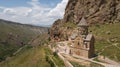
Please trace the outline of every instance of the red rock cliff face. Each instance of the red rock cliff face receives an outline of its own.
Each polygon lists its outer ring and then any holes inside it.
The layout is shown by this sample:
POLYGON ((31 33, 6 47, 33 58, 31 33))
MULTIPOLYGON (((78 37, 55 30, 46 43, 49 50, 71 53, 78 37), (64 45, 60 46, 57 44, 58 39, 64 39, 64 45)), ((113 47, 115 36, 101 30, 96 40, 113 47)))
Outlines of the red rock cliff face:
POLYGON ((69 0, 68 4, 65 11, 64 20, 63 18, 64 22, 72 21, 70 22, 78 23, 83 15, 87 20, 89 23, 111 23, 120 22, 120 0, 69 0))
POLYGON ((61 25, 65 25, 63 24, 69 22, 77 24, 81 19, 83 16, 84 16, 89 24, 104 23, 113 23, 120 22, 120 0, 69 0, 69 1, 66 7, 65 11, 64 18, 60 20, 57 20, 53 25, 51 29, 52 34, 51 34, 52 36, 54 31, 59 31, 61 27, 61 25))

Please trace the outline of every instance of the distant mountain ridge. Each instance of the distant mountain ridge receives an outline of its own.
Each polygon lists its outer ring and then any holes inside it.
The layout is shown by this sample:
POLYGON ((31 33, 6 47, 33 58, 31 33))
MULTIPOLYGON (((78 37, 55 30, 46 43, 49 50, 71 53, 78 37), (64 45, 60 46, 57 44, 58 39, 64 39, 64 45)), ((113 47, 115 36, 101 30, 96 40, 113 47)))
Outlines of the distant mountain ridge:
MULTIPOLYGON (((41 27, 45 28, 45 27, 41 25, 42 26, 38 26, 30 24, 24 24, 17 22, 7 20, 1 19, 0 20, 0 21, 5 23, 12 24, 21 25, 33 27, 36 27, 43 28, 41 27)), ((46 28, 48 26, 47 24, 46 28)))

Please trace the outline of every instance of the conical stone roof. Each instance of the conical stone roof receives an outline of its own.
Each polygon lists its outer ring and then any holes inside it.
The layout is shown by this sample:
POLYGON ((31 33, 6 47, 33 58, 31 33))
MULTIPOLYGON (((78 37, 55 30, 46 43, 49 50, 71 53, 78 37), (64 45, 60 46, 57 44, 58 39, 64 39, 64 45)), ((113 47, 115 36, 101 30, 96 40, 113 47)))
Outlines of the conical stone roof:
POLYGON ((78 24, 78 26, 88 26, 88 25, 84 17, 83 16, 81 20, 78 24))

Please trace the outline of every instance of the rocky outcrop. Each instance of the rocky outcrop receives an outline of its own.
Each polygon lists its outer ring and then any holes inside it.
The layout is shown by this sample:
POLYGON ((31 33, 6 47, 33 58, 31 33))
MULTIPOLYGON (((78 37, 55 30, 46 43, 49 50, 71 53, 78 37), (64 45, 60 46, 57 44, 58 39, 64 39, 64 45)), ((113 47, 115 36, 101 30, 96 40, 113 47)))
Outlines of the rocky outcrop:
POLYGON ((80 20, 82 16, 84 16, 90 24, 99 23, 111 23, 120 22, 120 0, 69 0, 68 4, 65 11, 64 20, 63 18, 64 22, 72 21, 70 22, 78 23, 80 20))
POLYGON ((66 23, 70 22, 73 23, 78 24, 78 23, 81 19, 83 16, 84 16, 88 23, 89 24, 95 24, 99 23, 103 24, 108 23, 115 23, 120 22, 120 0, 69 0, 69 1, 66 7, 65 11, 64 18, 55 22, 53 25, 51 29, 52 29, 51 32, 55 31, 57 27, 57 30, 58 32, 62 25, 64 25, 66 23))

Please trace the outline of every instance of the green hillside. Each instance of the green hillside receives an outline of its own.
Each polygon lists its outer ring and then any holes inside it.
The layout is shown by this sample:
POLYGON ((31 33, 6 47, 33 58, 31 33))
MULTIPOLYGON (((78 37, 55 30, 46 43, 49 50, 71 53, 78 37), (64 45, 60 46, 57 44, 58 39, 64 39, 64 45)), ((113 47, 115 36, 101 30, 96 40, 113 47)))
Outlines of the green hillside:
POLYGON ((2 67, 50 67, 49 63, 46 62, 45 57, 45 53, 43 48, 39 47, 33 48, 27 47, 25 48, 18 54, 12 58, 11 58, 5 62, 2 62, 0 65, 2 67))
POLYGON ((35 47, 25 46, 21 51, 14 56, 9 58, 5 61, 0 63, 0 67, 57 67, 55 66, 61 67, 65 67, 63 61, 56 55, 54 55, 50 49, 44 46, 39 46, 35 47))
POLYGON ((92 32, 95 36, 96 40, 95 46, 96 52, 97 53, 95 54, 102 55, 109 58, 120 62, 120 23, 115 23, 117 24, 106 24, 102 25, 96 24, 95 26, 91 26, 90 28, 90 32, 91 30, 92 32))
POLYGON ((11 21, 0 20, 0 61, 4 60, 7 58, 5 57, 13 56, 13 53, 16 52, 19 48, 25 46, 23 45, 28 45, 28 42, 35 38, 42 33, 46 33, 47 32, 47 28, 39 27, 37 27, 29 25, 24 25, 17 23, 9 22, 11 21))

